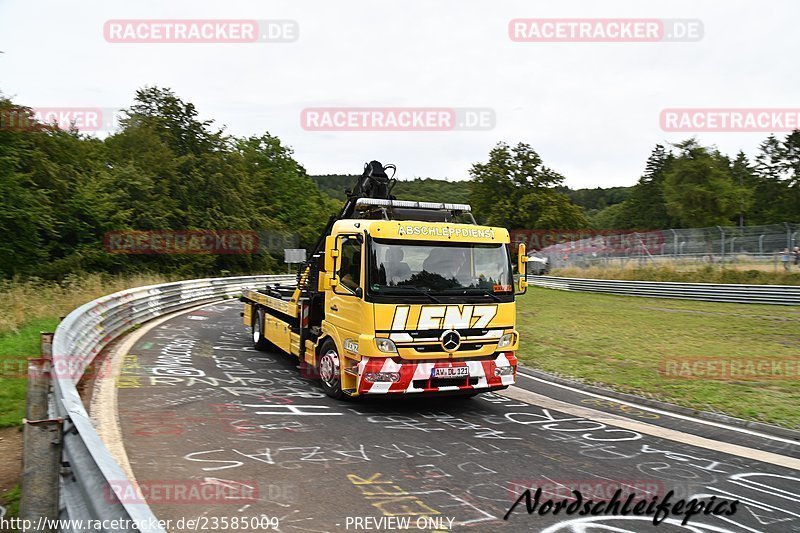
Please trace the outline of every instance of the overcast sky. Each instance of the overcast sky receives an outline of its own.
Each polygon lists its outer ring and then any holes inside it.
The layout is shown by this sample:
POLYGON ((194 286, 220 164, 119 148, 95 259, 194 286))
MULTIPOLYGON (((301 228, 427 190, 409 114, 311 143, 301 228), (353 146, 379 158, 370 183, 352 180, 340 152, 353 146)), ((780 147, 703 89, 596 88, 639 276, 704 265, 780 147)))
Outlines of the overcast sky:
MULTIPOLYGON (((399 178, 430 177, 464 180, 472 163, 484 160, 497 141, 529 143, 573 187, 632 185, 640 175, 649 152, 656 143, 677 142, 691 135, 663 132, 658 122, 661 109, 680 107, 799 107, 800 1, 782 1, 596 1, 514 0, 292 1, 62 1, 0 0, 0 91, 21 105, 52 107, 124 107, 131 104, 135 89, 147 85, 167 86, 234 135, 250 135, 269 131, 294 148, 296 157, 311 174, 360 172, 364 160, 376 159, 397 164, 399 178), (605 43, 518 43, 508 37, 508 21, 517 18, 620 18, 701 19, 705 36, 697 42, 605 43), (402 132, 323 132, 303 130, 299 119, 303 108, 318 107, 423 107, 492 108, 496 113, 496 127, 486 131, 402 132), (180 44, 108 43, 102 29, 108 19, 291 19, 299 24, 300 38, 292 43, 180 44)), ((733 155, 740 149, 751 155, 768 133, 698 133, 699 141, 733 155)))

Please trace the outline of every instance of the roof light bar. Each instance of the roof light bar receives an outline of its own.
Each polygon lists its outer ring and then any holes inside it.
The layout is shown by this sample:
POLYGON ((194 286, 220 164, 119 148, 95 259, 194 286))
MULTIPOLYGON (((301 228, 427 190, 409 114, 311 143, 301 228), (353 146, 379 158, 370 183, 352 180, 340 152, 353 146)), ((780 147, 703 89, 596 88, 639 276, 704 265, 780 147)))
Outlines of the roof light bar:
POLYGON ((409 208, 416 209, 434 209, 456 211, 467 212, 471 212, 471 206, 467 204, 441 203, 429 202, 423 202, 400 200, 392 200, 369 198, 361 198, 356 201, 356 208, 362 210, 372 206, 387 207, 409 208))

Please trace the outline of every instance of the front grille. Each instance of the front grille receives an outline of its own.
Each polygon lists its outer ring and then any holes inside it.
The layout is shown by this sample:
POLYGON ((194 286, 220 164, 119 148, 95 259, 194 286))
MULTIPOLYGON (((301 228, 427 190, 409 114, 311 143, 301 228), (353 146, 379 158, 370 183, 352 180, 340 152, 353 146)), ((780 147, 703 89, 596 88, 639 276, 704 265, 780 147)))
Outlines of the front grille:
POLYGON ((463 362, 494 361, 498 355, 496 353, 486 355, 467 357, 461 357, 455 358, 452 353, 450 358, 412 359, 397 357, 391 358, 394 363, 401 364, 412 362, 416 364, 429 363, 439 364, 440 363, 447 363, 454 359, 463 362))
POLYGON ((426 379, 418 379, 412 381, 413 387, 419 389, 428 389, 436 387, 457 386, 468 386, 466 385, 474 386, 478 384, 479 378, 475 377, 468 378, 460 378, 426 379))
MULTIPOLYGON (((435 344, 429 345, 414 346, 415 351, 419 353, 444 352, 443 347, 439 344, 435 344)), ((477 343, 465 343, 460 345, 458 349, 455 353, 466 351, 472 351, 479 350, 482 345, 477 343)))

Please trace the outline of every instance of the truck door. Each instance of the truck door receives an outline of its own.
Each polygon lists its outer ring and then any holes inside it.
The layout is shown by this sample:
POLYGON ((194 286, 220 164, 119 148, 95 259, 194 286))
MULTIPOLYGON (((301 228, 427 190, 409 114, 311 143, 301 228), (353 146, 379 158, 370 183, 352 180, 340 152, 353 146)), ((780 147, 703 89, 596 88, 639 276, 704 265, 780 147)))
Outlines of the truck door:
POLYGON ((326 320, 341 330, 345 330, 357 337, 362 325, 364 273, 363 268, 364 257, 363 251, 363 238, 359 235, 339 235, 336 240, 336 247, 340 253, 335 263, 338 282, 332 289, 326 300, 326 320))

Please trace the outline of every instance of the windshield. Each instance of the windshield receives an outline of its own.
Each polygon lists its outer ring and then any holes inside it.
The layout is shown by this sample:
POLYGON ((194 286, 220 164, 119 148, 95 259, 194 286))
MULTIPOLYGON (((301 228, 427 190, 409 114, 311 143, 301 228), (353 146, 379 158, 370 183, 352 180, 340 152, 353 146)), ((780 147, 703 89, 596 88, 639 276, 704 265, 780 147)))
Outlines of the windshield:
POLYGON ((460 243, 456 244, 377 240, 372 241, 370 257, 370 290, 376 294, 396 294, 422 291, 435 294, 467 294, 472 293, 511 294, 514 290, 506 244, 482 244, 460 243))

